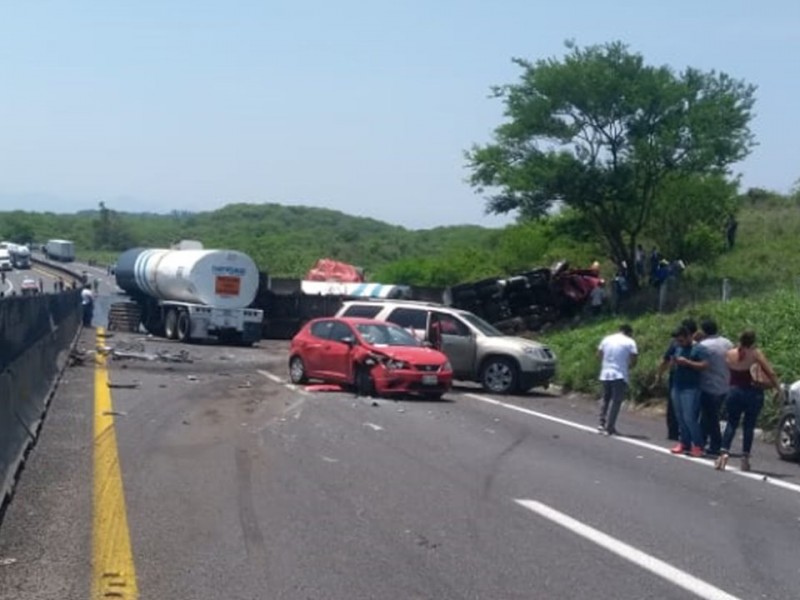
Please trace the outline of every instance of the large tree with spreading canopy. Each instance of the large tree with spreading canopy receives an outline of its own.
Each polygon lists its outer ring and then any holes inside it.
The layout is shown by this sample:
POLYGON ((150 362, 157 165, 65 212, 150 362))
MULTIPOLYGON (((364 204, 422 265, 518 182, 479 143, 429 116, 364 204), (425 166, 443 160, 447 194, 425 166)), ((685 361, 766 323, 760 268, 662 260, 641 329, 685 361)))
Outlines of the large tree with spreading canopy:
POLYGON ((668 180, 673 189, 681 181, 703 176, 730 177, 730 166, 746 157, 755 142, 749 127, 756 88, 722 73, 691 68, 678 72, 667 66, 651 66, 621 42, 582 48, 568 42, 566 56, 535 61, 513 60, 522 70, 518 82, 493 88, 494 96, 504 101, 506 121, 495 130, 492 143, 474 146, 466 153, 472 171, 471 182, 481 193, 488 193, 487 211, 494 213, 517 212, 521 218, 540 218, 558 201, 578 211, 595 230, 615 262, 632 265, 637 242, 652 222, 661 189, 668 180))

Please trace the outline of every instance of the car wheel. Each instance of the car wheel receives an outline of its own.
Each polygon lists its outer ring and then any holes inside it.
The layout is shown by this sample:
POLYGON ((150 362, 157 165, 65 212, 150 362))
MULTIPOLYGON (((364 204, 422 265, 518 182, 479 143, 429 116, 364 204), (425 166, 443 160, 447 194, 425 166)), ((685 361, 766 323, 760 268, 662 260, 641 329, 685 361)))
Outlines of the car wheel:
POLYGON ((502 357, 488 359, 484 365, 481 372, 481 383, 484 389, 488 392, 496 394, 508 394, 516 391, 518 383, 518 369, 515 363, 510 359, 502 357))
POLYGON ((191 339, 191 322, 189 314, 182 310, 178 315, 177 320, 177 326, 176 331, 177 339, 182 342, 189 342, 191 339))
POLYGON ((177 325, 178 317, 176 309, 170 309, 166 315, 164 327, 165 337, 173 340, 177 338, 177 325))
POLYGON ((776 439, 776 449, 780 459, 794 461, 800 459, 800 444, 798 444, 797 420, 795 413, 786 413, 780 418, 776 439))
POLYGON ((356 368, 355 377, 355 384, 356 392, 358 396, 370 397, 375 395, 375 385, 370 370, 364 366, 360 366, 356 368))
POLYGON ((307 377, 303 360, 298 356, 293 356, 289 362, 289 371, 290 379, 293 384, 305 384, 307 381, 307 377))

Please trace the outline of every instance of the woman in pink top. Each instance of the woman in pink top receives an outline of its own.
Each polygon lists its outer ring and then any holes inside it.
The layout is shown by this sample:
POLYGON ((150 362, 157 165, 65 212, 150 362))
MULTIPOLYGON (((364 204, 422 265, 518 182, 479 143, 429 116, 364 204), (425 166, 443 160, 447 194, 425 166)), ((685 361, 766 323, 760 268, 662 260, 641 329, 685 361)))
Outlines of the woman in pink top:
POLYGON ((745 331, 740 336, 738 345, 726 353, 726 362, 730 371, 730 390, 726 401, 727 423, 722 437, 721 452, 715 463, 715 468, 719 470, 725 469, 736 430, 741 419, 743 431, 741 467, 742 471, 750 471, 750 454, 752 447, 755 426, 764 402, 764 389, 770 385, 775 388, 780 389, 779 381, 772 367, 765 356, 756 346, 756 337, 754 331, 745 331), (769 381, 768 386, 761 382, 753 379, 753 368, 760 369, 769 381))

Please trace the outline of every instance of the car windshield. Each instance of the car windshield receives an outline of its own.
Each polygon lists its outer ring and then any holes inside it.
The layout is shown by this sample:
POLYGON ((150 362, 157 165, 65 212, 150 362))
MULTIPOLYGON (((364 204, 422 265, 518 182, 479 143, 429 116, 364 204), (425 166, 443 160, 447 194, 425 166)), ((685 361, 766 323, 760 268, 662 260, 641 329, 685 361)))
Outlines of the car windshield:
POLYGON ((469 323, 484 335, 494 337, 503 336, 506 335, 484 320, 474 314, 465 312, 458 315, 469 323))
POLYGON ((372 345, 387 346, 421 346, 420 341, 407 331, 397 326, 388 324, 370 324, 362 323, 356 325, 356 329, 364 341, 372 345))

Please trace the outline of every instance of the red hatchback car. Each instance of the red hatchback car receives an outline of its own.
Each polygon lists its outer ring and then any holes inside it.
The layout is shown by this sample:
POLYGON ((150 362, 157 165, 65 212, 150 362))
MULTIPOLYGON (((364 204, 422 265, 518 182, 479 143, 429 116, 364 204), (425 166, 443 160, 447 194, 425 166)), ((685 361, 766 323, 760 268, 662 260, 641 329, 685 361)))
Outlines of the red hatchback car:
POLYGON ((290 380, 297 385, 312 379, 354 386, 360 395, 384 395, 414 393, 429 398, 439 398, 451 388, 453 375, 450 363, 443 353, 425 346, 409 332, 391 323, 359 318, 323 318, 313 320, 306 324, 291 342, 289 364, 290 380))

